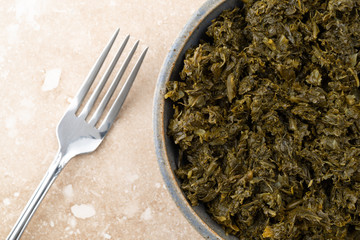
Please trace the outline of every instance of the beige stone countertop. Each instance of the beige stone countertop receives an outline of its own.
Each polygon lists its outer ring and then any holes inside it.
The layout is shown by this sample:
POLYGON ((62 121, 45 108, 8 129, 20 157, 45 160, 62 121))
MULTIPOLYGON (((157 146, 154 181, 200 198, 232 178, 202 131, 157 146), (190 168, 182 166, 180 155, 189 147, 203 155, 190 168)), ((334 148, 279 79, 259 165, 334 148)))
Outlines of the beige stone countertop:
POLYGON ((140 38, 138 53, 148 46, 149 50, 138 76, 117 120, 110 132, 96 152, 73 158, 54 183, 23 234, 22 239, 130 239, 202 239, 183 216, 174 203, 165 186, 159 170, 153 143, 152 116, 153 94, 160 69, 171 45, 191 15, 203 4, 206 0, 107 0, 103 1, 87 0, 0 0, 0 126, 0 220, 0 239, 5 239, 54 157, 58 149, 55 131, 58 122, 86 76, 89 70, 116 28, 120 28, 117 44, 121 43, 127 34, 131 34, 128 49, 140 38))

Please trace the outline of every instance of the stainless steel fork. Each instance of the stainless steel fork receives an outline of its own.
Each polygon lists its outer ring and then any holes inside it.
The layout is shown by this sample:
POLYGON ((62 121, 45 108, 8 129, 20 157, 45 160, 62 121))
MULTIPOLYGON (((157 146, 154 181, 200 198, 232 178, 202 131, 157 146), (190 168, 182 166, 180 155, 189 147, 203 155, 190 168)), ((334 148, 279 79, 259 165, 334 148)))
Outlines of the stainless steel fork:
POLYGON ((77 113, 107 56, 120 30, 117 30, 103 51, 88 75, 79 91, 72 101, 69 107, 60 121, 57 127, 56 131, 59 144, 59 149, 56 156, 39 185, 33 194, 7 238, 7 240, 21 239, 20 238, 31 218, 54 181, 70 159, 77 155, 92 152, 97 149, 109 130, 115 120, 134 81, 146 54, 148 48, 145 49, 140 56, 115 100, 105 117, 97 128, 97 124, 104 113, 106 107, 126 69, 138 45, 139 41, 137 41, 125 60, 106 93, 88 122, 87 118, 105 84, 109 78, 128 41, 129 36, 126 37, 89 99, 79 114, 77 113))

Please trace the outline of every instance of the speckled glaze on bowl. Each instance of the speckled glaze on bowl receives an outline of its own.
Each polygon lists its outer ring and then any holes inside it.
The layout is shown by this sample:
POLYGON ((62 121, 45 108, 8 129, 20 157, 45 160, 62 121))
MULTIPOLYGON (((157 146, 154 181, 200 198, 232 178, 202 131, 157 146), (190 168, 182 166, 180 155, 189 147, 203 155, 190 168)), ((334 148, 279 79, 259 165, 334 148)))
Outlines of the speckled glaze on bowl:
POLYGON ((187 219, 198 232, 206 239, 220 239, 233 240, 237 238, 225 234, 225 231, 214 221, 209 216, 202 205, 192 207, 187 200, 180 187, 180 183, 173 173, 176 168, 178 159, 178 149, 166 133, 169 120, 172 116, 173 112, 170 100, 165 100, 164 97, 166 90, 165 84, 171 79, 179 79, 179 73, 183 66, 184 57, 186 50, 197 45, 200 39, 204 34, 207 27, 211 24, 211 20, 215 18, 224 10, 230 9, 243 4, 238 0, 208 0, 190 19, 172 46, 166 58, 158 78, 154 99, 153 121, 155 144, 156 152, 160 169, 166 185, 176 204, 187 219))

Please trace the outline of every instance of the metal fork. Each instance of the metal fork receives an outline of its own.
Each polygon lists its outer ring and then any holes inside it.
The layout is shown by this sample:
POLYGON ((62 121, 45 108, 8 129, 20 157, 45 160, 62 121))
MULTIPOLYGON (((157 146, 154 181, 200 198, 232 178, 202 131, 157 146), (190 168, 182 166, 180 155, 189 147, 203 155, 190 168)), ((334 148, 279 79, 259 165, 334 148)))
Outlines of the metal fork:
POLYGON ((59 144, 59 149, 54 159, 42 180, 30 199, 16 223, 7 238, 7 240, 19 239, 36 210, 52 184, 69 160, 77 155, 92 152, 97 149, 109 130, 116 118, 134 81, 146 54, 148 47, 144 50, 137 61, 109 111, 98 127, 96 126, 104 112, 106 107, 126 69, 138 45, 139 41, 137 41, 129 53, 105 95, 94 113, 87 122, 87 118, 105 84, 109 78, 129 39, 129 34, 124 40, 112 61, 87 102, 79 114, 77 113, 107 56, 119 32, 119 28, 114 34, 89 73, 78 93, 74 98, 58 125, 56 131, 59 144))

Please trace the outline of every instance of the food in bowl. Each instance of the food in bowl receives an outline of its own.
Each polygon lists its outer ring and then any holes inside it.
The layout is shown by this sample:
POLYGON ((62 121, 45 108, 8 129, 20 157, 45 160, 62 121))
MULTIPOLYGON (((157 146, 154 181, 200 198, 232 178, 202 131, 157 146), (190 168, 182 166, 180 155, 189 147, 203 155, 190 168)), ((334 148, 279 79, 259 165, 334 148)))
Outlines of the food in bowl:
POLYGON ((360 1, 346 0, 307 1, 301 0, 250 0, 244 2, 244 7, 226 11, 213 21, 199 45, 187 51, 179 80, 173 79, 167 83, 167 92, 165 97, 173 101, 174 114, 168 125, 168 132, 179 149, 179 165, 175 175, 181 180, 181 188, 193 206, 203 202, 211 217, 229 233, 241 239, 360 239, 360 96, 359 81, 360 65, 359 61, 360 37, 360 1))

